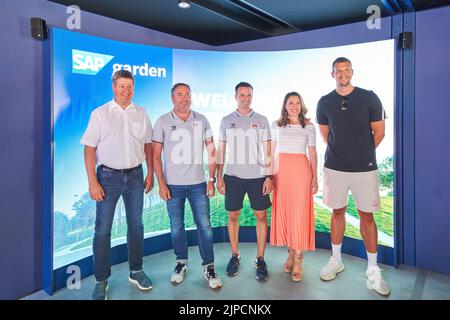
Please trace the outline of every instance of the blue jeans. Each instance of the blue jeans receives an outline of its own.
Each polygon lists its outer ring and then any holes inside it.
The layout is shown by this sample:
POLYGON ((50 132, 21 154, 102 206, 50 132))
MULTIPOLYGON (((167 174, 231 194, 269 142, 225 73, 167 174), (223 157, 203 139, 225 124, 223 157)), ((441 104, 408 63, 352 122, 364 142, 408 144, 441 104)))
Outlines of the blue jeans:
POLYGON ((202 260, 202 265, 208 265, 214 263, 213 240, 213 235, 210 220, 210 208, 209 199, 206 194, 206 182, 193 185, 167 185, 170 191, 171 197, 166 203, 171 225, 171 237, 174 250, 177 260, 188 260, 188 247, 187 243, 184 219, 185 215, 185 201, 188 200, 192 210, 194 221, 197 227, 197 235, 200 253, 202 260))
POLYGON ((142 166, 127 173, 121 173, 102 167, 97 168, 97 178, 104 190, 105 194, 104 200, 96 202, 96 212, 95 229, 93 245, 94 271, 95 277, 97 281, 104 281, 108 279, 111 274, 110 261, 109 261, 111 242, 111 232, 115 209, 120 196, 122 195, 125 207, 127 224, 127 240, 129 267, 131 271, 137 271, 142 270, 143 242, 143 224, 142 220, 143 202, 144 183, 142 166))

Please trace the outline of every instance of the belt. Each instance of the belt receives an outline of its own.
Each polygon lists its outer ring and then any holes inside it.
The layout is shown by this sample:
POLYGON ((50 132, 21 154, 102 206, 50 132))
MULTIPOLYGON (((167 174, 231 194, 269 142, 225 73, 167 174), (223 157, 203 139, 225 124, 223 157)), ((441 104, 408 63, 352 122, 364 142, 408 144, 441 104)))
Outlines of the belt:
POLYGON ((110 171, 123 174, 125 173, 129 173, 137 169, 139 169, 143 166, 141 165, 137 166, 137 167, 125 169, 117 169, 111 168, 103 164, 98 167, 102 169, 108 169, 105 171, 110 171))

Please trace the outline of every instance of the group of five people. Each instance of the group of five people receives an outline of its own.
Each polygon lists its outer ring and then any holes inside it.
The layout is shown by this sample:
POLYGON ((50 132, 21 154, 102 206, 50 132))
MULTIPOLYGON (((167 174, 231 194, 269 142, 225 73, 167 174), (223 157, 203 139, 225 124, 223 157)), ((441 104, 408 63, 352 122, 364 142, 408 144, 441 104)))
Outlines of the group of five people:
MULTIPOLYGON (((301 281, 303 277, 302 263, 303 252, 315 250, 314 206, 313 195, 318 191, 316 137, 315 126, 306 116, 307 110, 300 94, 296 92, 287 93, 282 104, 280 119, 270 125, 267 118, 252 109, 253 86, 245 81, 235 86, 236 110, 222 119, 216 149, 210 124, 205 116, 191 109, 191 90, 188 84, 178 83, 171 88, 173 110, 159 117, 153 127, 145 110, 132 102, 134 91, 134 79, 132 74, 124 69, 114 72, 112 79, 113 100, 93 111, 81 142, 85 147, 85 162, 91 198, 96 201, 96 216, 93 249, 95 284, 92 299, 107 299, 109 277, 111 273, 109 261, 111 230, 116 204, 122 195, 126 211, 128 256, 130 269, 129 280, 143 290, 152 289, 152 282, 143 270, 143 193, 153 189, 155 175, 158 182, 160 198, 165 201, 170 220, 171 238, 177 262, 170 280, 175 284, 182 283, 188 270, 188 247, 185 226, 185 202, 189 202, 197 229, 198 244, 205 278, 212 289, 223 286, 214 267, 213 233, 210 216, 210 198, 214 196, 216 188, 225 198, 225 208, 228 213, 228 232, 232 254, 225 272, 230 276, 238 275, 241 258, 238 243, 240 214, 246 194, 256 219, 257 253, 254 261, 257 280, 268 280, 269 274, 264 256, 268 231, 267 210, 272 206, 271 216, 270 243, 276 246, 286 246, 289 252, 283 270, 289 272, 293 281, 301 281), (207 166, 209 177, 205 179, 204 150, 207 150, 207 166), (142 164, 145 160, 148 173, 144 179, 142 164)), ((351 85, 353 71, 351 62, 342 56, 333 62, 331 75, 336 80, 336 89, 319 100, 316 115, 320 133, 327 147, 323 172, 323 202, 333 210, 331 217, 332 256, 320 272, 320 278, 326 281, 334 279, 344 268, 341 257, 341 248, 345 227, 348 190, 352 192, 361 221, 360 229, 368 255, 367 286, 385 296, 391 292, 377 264, 377 228, 372 214, 380 209, 375 149, 384 137, 384 112, 380 101, 375 93, 351 85)))

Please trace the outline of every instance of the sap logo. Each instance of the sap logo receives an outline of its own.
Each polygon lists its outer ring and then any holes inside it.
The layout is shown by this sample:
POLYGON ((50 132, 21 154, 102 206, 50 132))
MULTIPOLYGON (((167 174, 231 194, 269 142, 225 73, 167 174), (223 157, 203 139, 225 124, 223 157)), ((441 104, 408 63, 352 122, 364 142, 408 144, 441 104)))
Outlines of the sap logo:
POLYGON ((96 75, 110 60, 114 58, 114 56, 107 55, 96 53, 72 49, 72 72, 75 73, 91 75, 96 75))

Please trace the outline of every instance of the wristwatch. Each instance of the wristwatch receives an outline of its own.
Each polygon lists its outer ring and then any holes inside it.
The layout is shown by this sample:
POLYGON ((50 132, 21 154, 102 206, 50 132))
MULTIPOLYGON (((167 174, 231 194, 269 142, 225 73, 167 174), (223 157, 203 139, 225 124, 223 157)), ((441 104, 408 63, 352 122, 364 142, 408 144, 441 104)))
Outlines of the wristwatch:
POLYGON ((266 178, 273 180, 274 178, 274 176, 272 175, 266 175, 266 178))
POLYGON ((214 177, 209 177, 208 182, 212 182, 215 183, 216 182, 216 178, 214 177))

